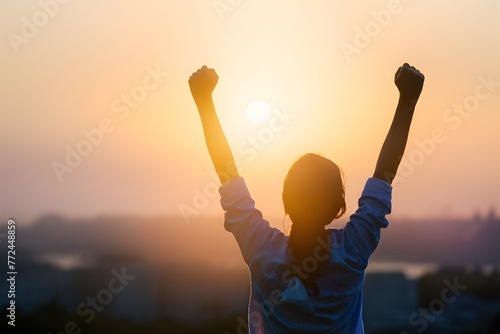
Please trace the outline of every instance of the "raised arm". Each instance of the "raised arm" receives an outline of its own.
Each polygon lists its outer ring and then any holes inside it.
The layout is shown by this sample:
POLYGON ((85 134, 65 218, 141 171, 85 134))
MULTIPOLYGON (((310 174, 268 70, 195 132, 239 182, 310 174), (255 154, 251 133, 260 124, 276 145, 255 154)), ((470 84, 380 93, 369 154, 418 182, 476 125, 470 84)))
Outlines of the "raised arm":
POLYGON ((395 83, 400 93, 399 99, 395 114, 393 121, 383 145, 378 159, 373 177, 387 181, 388 183, 392 183, 405 150, 410 127, 415 107, 423 87, 424 79, 424 75, 420 71, 405 63, 403 66, 398 69, 395 75, 395 83))
POLYGON ((189 83, 191 92, 198 109, 202 123, 206 142, 208 150, 217 173, 222 184, 231 179, 239 176, 234 160, 233 155, 230 148, 217 116, 212 97, 212 93, 217 84, 219 78, 214 69, 203 66, 189 78, 189 83))

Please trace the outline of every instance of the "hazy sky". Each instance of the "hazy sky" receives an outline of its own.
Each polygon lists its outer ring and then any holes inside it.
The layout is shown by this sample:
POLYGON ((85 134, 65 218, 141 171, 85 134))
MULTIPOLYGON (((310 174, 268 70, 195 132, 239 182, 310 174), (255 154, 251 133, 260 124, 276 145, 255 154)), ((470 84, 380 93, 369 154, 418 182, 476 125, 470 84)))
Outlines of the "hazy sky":
POLYGON ((283 178, 294 159, 307 152, 319 152, 341 165, 346 176, 348 211, 352 212, 367 177, 371 176, 381 146, 391 122, 398 96, 393 81, 395 71, 404 61, 416 66, 427 76, 418 106, 400 176, 395 183, 393 215, 418 217, 483 214, 491 207, 500 208, 500 43, 500 1, 403 0, 399 1, 197 0, 98 1, 94 0, 1 1, 1 38, 0 217, 2 222, 12 216, 25 223, 44 213, 60 213, 70 217, 90 217, 103 214, 125 214, 154 215, 190 211, 193 219, 221 211, 211 174, 213 170, 205 145, 201 125, 186 82, 190 74, 204 64, 216 69, 220 77, 214 96, 221 122, 258 207, 269 217, 282 217, 281 190, 283 178), (252 123, 245 114, 249 103, 262 99, 275 110, 263 124, 252 123))

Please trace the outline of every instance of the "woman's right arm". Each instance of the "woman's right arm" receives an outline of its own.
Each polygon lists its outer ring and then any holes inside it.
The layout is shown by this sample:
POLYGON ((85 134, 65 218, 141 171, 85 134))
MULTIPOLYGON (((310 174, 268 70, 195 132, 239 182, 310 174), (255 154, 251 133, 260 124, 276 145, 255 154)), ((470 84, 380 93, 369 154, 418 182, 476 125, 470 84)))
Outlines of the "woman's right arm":
POLYGON ((219 78, 214 69, 203 66, 189 78, 189 84, 191 92, 199 112, 204 132, 207 147, 214 166, 222 184, 230 180, 239 176, 232 152, 226 138, 216 113, 212 96, 212 93, 217 84, 219 78))

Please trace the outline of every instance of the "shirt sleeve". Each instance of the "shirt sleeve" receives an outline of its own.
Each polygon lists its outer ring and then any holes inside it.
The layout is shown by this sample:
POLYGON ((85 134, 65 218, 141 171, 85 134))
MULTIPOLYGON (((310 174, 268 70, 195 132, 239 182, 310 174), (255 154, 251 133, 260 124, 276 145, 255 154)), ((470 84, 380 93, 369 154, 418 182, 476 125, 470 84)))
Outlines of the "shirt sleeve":
POLYGON ((388 183, 382 180, 375 178, 369 178, 367 181, 358 203, 358 210, 350 217, 350 221, 345 225, 343 242, 347 262, 356 269, 363 270, 367 267, 369 258, 377 246, 380 240, 380 234, 381 228, 386 228, 389 223, 385 216, 391 213, 391 202, 392 186, 388 183))
POLYGON ((239 246, 246 263, 250 266, 252 260, 260 250, 262 250, 276 232, 263 217, 261 212, 255 208, 255 203, 251 197, 244 180, 241 176, 232 179, 221 186, 219 190, 221 197, 221 205, 225 212, 224 228, 233 234, 239 246))

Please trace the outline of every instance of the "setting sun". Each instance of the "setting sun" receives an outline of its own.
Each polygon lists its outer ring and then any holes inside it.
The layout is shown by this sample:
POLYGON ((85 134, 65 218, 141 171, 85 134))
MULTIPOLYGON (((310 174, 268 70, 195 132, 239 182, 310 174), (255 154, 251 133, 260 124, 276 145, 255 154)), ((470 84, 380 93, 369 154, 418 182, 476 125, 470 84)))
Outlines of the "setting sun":
POLYGON ((270 117, 272 113, 272 109, 270 105, 265 101, 260 100, 256 100, 249 104, 246 111, 247 117, 252 123, 257 124, 261 124, 266 122, 270 117))

